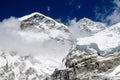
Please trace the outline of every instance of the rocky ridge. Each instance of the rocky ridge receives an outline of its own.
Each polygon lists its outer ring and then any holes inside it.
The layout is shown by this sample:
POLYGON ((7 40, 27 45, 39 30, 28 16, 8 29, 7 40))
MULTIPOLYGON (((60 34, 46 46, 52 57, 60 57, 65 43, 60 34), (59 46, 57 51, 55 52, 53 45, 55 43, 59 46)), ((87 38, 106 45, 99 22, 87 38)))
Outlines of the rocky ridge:
POLYGON ((115 69, 120 66, 120 52, 115 53, 111 54, 108 55, 103 57, 99 55, 98 55, 97 51, 91 48, 92 49, 87 49, 87 50, 82 52, 78 50, 72 49, 67 56, 65 60, 65 63, 66 69, 61 70, 57 69, 55 71, 51 76, 50 80, 115 80, 120 79, 119 74, 120 76, 120 71, 118 68, 116 72, 115 73, 115 69), (114 76, 113 74, 114 71, 114 76))

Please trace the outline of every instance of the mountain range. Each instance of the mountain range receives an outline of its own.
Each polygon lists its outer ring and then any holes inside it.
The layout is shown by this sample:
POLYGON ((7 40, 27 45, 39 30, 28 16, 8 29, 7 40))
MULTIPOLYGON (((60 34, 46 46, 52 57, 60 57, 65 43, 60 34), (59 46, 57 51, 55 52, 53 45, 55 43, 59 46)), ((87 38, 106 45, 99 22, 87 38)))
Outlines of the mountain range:
POLYGON ((71 22, 70 26, 67 26, 63 24, 58 22, 53 19, 42 14, 37 12, 27 15, 17 19, 19 23, 18 30, 12 28, 13 31, 12 34, 7 31, 7 35, 11 36, 12 40, 10 40, 6 37, 1 37, 0 42, 0 49, 1 47, 0 54, 0 80, 116 80, 120 79, 120 58, 120 46, 120 42, 119 37, 120 39, 120 23, 115 24, 111 26, 107 26, 104 24, 100 22, 95 22, 87 18, 80 19, 79 21, 75 22, 71 22), (9 46, 6 42, 12 45, 9 46))

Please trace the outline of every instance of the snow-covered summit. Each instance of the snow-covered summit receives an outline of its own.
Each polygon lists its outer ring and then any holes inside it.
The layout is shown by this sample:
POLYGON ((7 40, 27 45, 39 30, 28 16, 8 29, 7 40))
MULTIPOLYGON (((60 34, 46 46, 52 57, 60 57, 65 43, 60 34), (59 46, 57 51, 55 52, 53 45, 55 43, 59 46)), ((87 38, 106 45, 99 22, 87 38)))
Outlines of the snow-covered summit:
POLYGON ((106 29, 106 28, 105 24, 99 22, 95 22, 87 18, 83 18, 83 19, 78 20, 80 21, 76 21, 76 19, 73 19, 70 23, 70 31, 73 35, 74 37, 75 35, 75 38, 81 37, 85 37, 92 36, 92 35, 97 33, 105 29, 106 29))
POLYGON ((37 28, 40 29, 41 27, 45 29, 49 29, 49 28, 57 28, 58 29, 58 28, 61 29, 61 28, 64 28, 64 30, 66 30, 67 31, 68 28, 67 28, 68 27, 61 23, 58 23, 58 22, 51 18, 44 15, 38 12, 35 12, 31 14, 22 17, 23 17, 19 18, 20 21, 21 21, 21 26, 22 28, 27 28, 27 24, 29 25, 29 28, 30 26, 33 26, 37 28), (26 26, 25 23, 26 23, 26 26), (27 23, 26 23, 27 22, 27 23), (25 25, 25 26, 24 25, 25 25))
POLYGON ((105 29, 106 28, 104 24, 99 22, 95 22, 87 18, 82 18, 84 19, 80 19, 79 23, 78 21, 79 26, 81 29, 82 30, 88 31, 94 33, 96 33, 105 29))
POLYGON ((20 27, 23 32, 21 33, 20 34, 20 35, 25 36, 27 36, 28 39, 29 37, 32 38, 32 36, 34 39, 36 35, 38 40, 42 38, 49 39, 47 40, 51 39, 62 40, 70 39, 70 33, 68 27, 61 23, 59 23, 51 18, 44 15, 40 13, 36 12, 31 14, 30 15, 24 16, 21 18, 18 19, 22 22, 21 23, 20 27), (28 34, 32 34, 30 35, 28 34), (45 36, 42 36, 43 35, 45 36), (32 35, 33 34, 33 36, 32 35))
POLYGON ((38 12, 34 12, 34 13, 24 16, 18 19, 21 21, 22 21, 31 17, 35 15, 44 15, 38 12))

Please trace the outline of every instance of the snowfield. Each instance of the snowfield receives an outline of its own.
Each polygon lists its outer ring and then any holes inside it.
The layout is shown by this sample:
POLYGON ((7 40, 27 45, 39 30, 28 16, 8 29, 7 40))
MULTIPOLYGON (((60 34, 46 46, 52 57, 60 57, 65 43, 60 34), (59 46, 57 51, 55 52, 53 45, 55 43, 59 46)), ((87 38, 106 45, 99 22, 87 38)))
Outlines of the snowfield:
POLYGON ((77 40, 77 45, 79 49, 83 49, 83 50, 89 47, 94 48, 97 50, 98 50, 98 52, 102 54, 103 52, 105 54, 114 52, 115 51, 119 51, 120 49, 119 50, 120 42, 120 23, 116 24, 112 26, 107 29, 95 34, 94 35, 89 37, 79 38, 77 40), (84 48, 80 48, 83 47, 84 46, 84 48))

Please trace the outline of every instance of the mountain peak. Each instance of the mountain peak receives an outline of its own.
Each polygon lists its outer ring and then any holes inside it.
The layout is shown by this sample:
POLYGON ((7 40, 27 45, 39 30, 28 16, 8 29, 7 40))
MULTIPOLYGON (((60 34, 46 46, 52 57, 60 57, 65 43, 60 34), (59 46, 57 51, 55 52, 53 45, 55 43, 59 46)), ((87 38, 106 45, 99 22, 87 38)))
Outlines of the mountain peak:
POLYGON ((24 17, 19 18, 20 21, 22 21, 31 17, 35 15, 44 15, 38 12, 33 12, 35 13, 32 13, 28 15, 22 16, 24 17))
POLYGON ((105 24, 99 22, 95 22, 87 18, 82 18, 84 19, 80 19, 78 22, 79 26, 83 31, 83 29, 94 33, 104 30, 106 28, 105 25, 105 24))
POLYGON ((36 28, 38 30, 43 29, 41 30, 46 29, 44 30, 48 29, 55 28, 53 29, 58 28, 62 29, 60 28, 67 30, 68 29, 67 26, 66 26, 63 24, 58 22, 53 19, 38 12, 33 12, 35 13, 32 13, 28 15, 24 16, 18 19, 21 21, 21 29, 27 29, 25 28, 34 29, 36 28))
POLYGON ((72 38, 70 37, 70 33, 68 27, 63 24, 58 22, 53 19, 42 14, 37 12, 35 12, 26 16, 24 16, 20 18, 19 19, 21 23, 20 24, 20 29, 23 31, 19 34, 23 36, 23 32, 24 34, 24 35, 31 38, 32 35, 32 38, 38 38, 36 39, 41 40, 41 36, 42 38, 46 38, 42 36, 44 35, 43 34, 47 36, 47 40, 51 39, 56 41, 60 41, 72 38), (39 36, 34 36, 34 35, 38 35, 39 36), (28 34, 33 33, 30 35, 28 34), (40 35, 41 33, 42 35, 40 35))
POLYGON ((84 17, 85 18, 80 19, 80 21, 85 21, 94 22, 88 18, 84 17))

